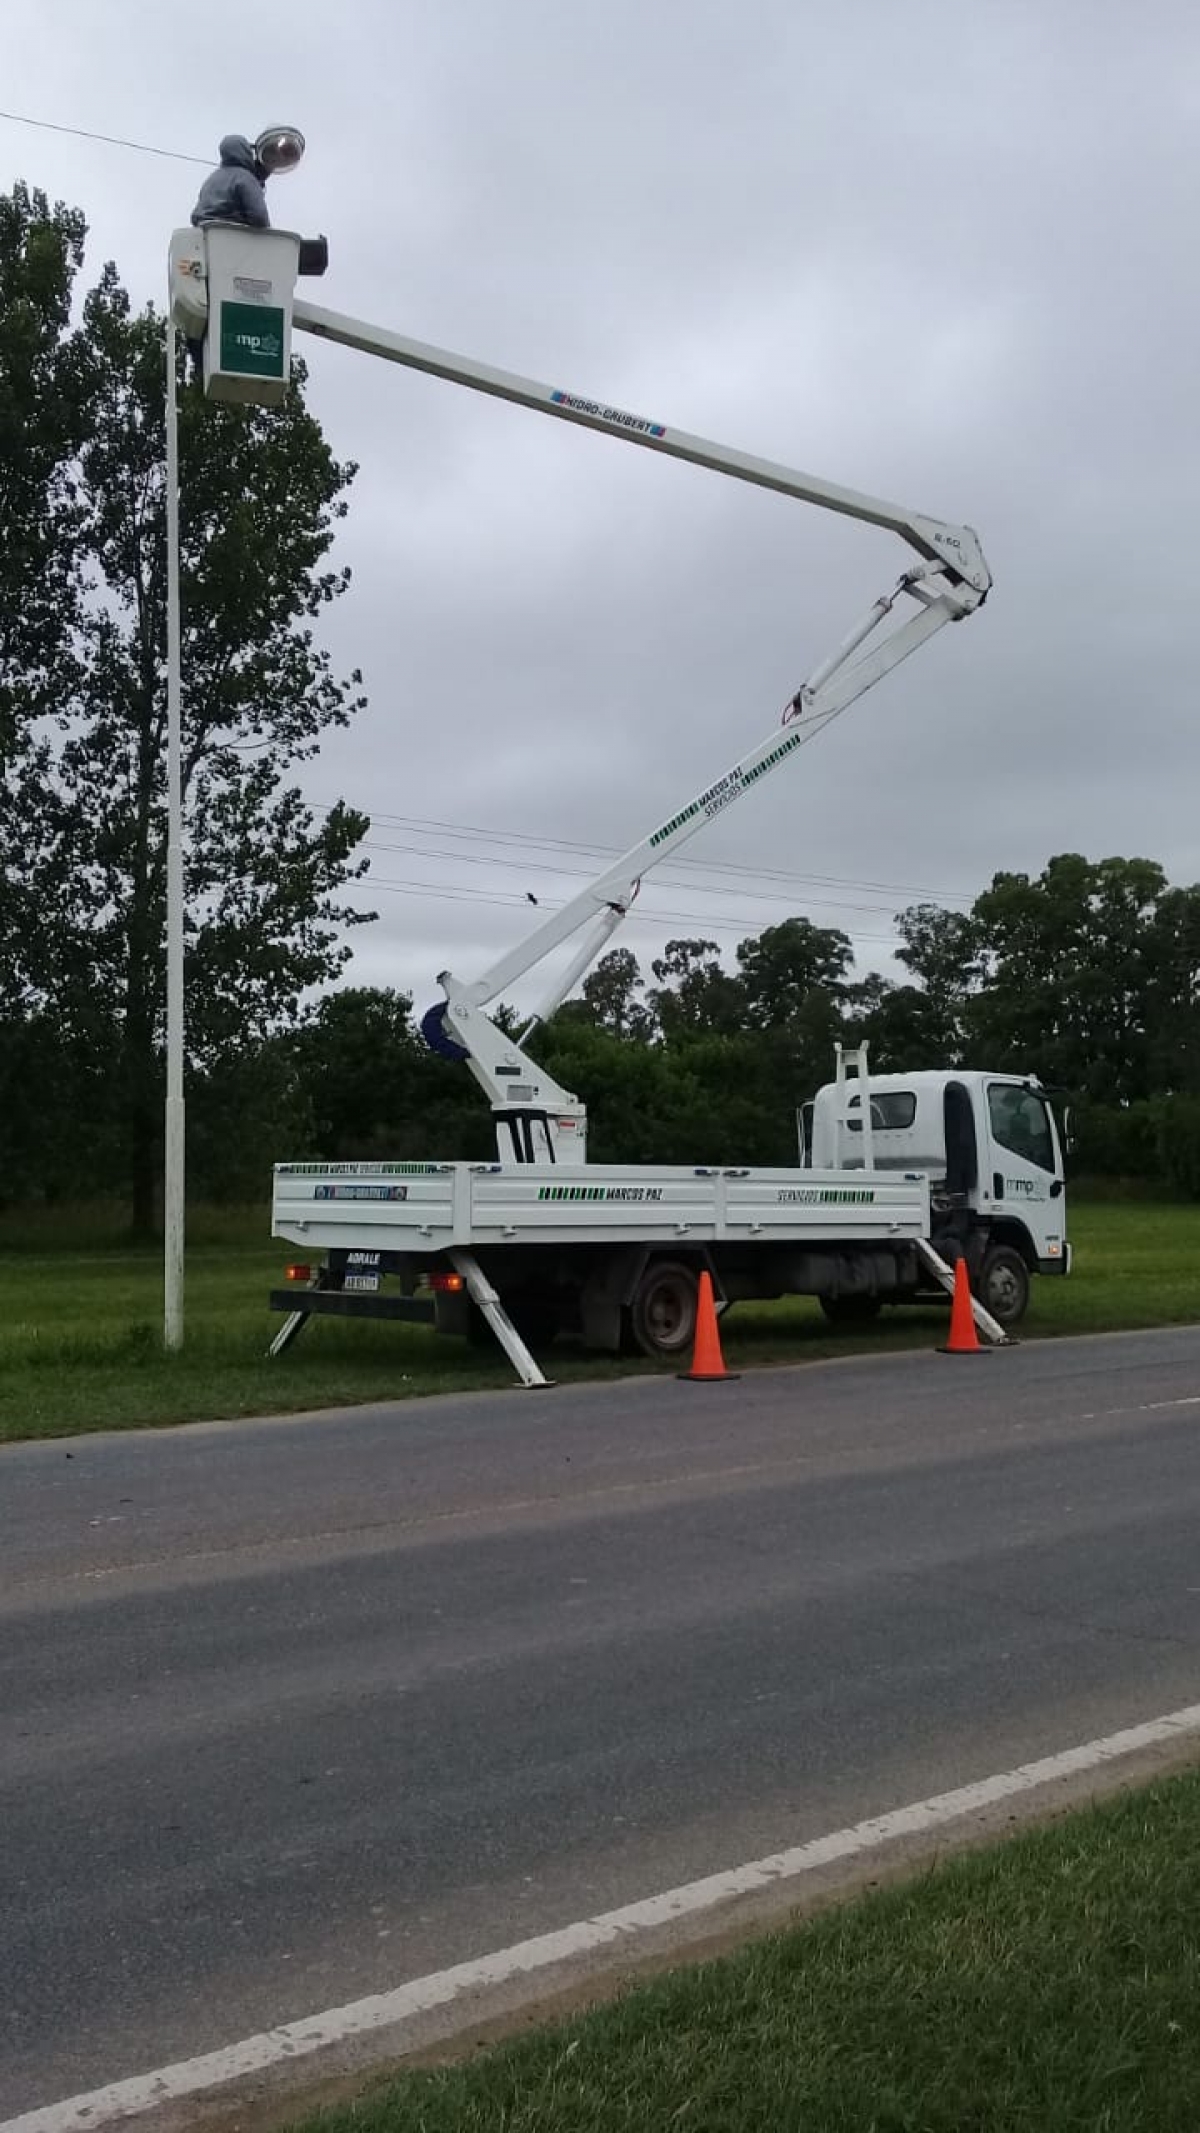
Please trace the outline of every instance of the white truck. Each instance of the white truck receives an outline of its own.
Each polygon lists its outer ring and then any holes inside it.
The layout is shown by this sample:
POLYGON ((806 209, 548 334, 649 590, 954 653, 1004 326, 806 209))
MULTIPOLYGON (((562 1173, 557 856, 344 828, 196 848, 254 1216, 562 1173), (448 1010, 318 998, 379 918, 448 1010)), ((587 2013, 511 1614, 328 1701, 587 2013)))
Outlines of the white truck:
MULTIPOLYGON (((1057 1118, 1050 1094, 1035 1078, 962 1070, 923 1070, 872 1077, 847 1097, 839 1083, 828 1084, 798 1116, 802 1164, 894 1175, 921 1171, 930 1181, 932 1240, 943 1259, 966 1258, 975 1295, 1005 1328, 1018 1324, 1027 1308, 1031 1275, 1067 1276, 1071 1268, 1071 1246, 1067 1237, 1064 1161, 1070 1113, 1057 1118)), ((870 1317, 888 1297, 888 1290, 860 1263, 856 1280, 821 1296, 830 1318, 870 1317)), ((916 1294, 928 1292, 928 1281, 918 1280, 916 1294)))
POLYGON ((271 1352, 281 1353, 312 1314, 364 1315, 425 1321, 444 1333, 477 1335, 490 1326, 526 1384, 546 1382, 534 1355, 563 1331, 602 1351, 639 1350, 660 1360, 685 1360, 694 1337, 698 1276, 708 1269, 721 1310, 744 1300, 815 1295, 833 1323, 865 1321, 883 1306, 935 1297, 950 1284, 954 1260, 967 1259, 981 1330, 1000 1345, 1025 1312, 1031 1274, 1068 1274, 1062 1143, 1048 1096, 1032 1079, 961 1071, 868 1077, 862 1048, 838 1056, 838 1076, 803 1113, 801 1163, 795 1168, 364 1162, 279 1164, 275 1169, 273 1229, 307 1254, 270 1301, 288 1316, 271 1352))
POLYGON ((294 298, 295 274, 306 270, 303 241, 289 233, 221 229, 178 231, 172 242, 172 315, 193 335, 206 332, 205 391, 216 397, 275 404, 285 388, 292 328, 897 533, 916 557, 791 699, 767 737, 472 983, 441 973, 442 997, 421 1025, 432 1048, 466 1064, 490 1101, 497 1131, 497 1161, 487 1164, 401 1162, 279 1163, 274 1173, 273 1232, 301 1248, 292 1285, 271 1298, 288 1315, 271 1351, 280 1354, 312 1315, 333 1312, 427 1319, 448 1331, 488 1326, 527 1385, 547 1382, 531 1350, 563 1327, 602 1349, 630 1340, 654 1356, 683 1356, 691 1340, 698 1272, 707 1266, 723 1306, 747 1297, 815 1294, 835 1317, 953 1285, 953 1259, 965 1255, 976 1279, 975 1318, 996 1343, 1024 1309, 1028 1273, 1068 1271, 1061 1150, 1054 1120, 1035 1082, 975 1072, 888 1078, 871 1087, 865 1053, 839 1055, 837 1080, 814 1100, 801 1161, 794 1169, 593 1165, 587 1161, 587 1109, 577 1094, 560 1087, 526 1048, 533 1031, 567 996, 627 913, 647 872, 791 758, 844 709, 942 627, 976 612, 992 583, 976 532, 748 455, 601 401, 494 368, 294 298), (497 1025, 487 1007, 580 935, 518 1039, 497 1025), (270 306, 271 376, 264 375, 263 337, 232 332, 251 300, 270 306), (1029 1147, 1019 1149, 1007 1122, 1022 1115, 1029 1147))

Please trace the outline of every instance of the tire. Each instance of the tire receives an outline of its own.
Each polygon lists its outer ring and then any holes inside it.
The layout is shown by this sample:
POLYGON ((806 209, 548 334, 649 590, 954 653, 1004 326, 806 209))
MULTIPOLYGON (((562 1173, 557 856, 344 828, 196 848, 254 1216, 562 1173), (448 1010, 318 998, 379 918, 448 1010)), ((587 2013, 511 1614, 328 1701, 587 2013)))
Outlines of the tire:
POLYGON ((833 1328, 848 1328, 873 1322, 879 1317, 883 1301, 875 1294, 852 1295, 842 1296, 823 1295, 817 1300, 826 1319, 833 1328))
POLYGON ((694 1340, 697 1309, 698 1269, 683 1262, 652 1260, 644 1269, 629 1307, 629 1330, 634 1349, 656 1360, 673 1361, 690 1354, 694 1340))
POLYGON ((1019 1323, 1024 1316, 1028 1306, 1030 1291, 1030 1276, 1026 1262, 1019 1251, 1009 1245, 997 1245, 990 1248, 984 1258, 976 1286, 977 1298, 999 1323, 1007 1329, 1019 1323))

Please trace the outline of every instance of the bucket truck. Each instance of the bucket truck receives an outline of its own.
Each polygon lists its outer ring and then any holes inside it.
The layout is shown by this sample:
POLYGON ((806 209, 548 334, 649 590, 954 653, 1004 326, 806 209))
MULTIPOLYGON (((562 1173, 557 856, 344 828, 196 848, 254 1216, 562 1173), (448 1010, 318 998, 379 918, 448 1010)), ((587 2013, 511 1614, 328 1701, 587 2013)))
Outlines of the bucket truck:
POLYGON ((314 1314, 367 1315, 432 1322, 445 1332, 490 1328, 526 1386, 548 1382, 532 1351, 563 1329, 602 1349, 630 1343, 658 1357, 682 1356, 690 1345, 699 1272, 709 1270, 721 1307, 743 1298, 814 1294, 833 1318, 869 1315, 881 1305, 953 1288, 953 1261, 965 1256, 974 1277, 976 1322, 999 1345, 1024 1311, 1031 1273, 1068 1273, 1062 1138, 1046 1093, 1033 1078, 971 1071, 870 1078, 866 1047, 838 1052, 836 1078, 802 1113, 798 1164, 792 1168, 593 1164, 587 1160, 587 1107, 578 1093, 562 1088, 528 1049, 537 1028, 561 1004, 626 916, 646 875, 790 760, 865 692, 942 629, 977 612, 992 582, 976 531, 692 435, 609 402, 490 366, 294 297, 305 243, 285 232, 227 234, 210 227, 172 240, 172 278, 191 331, 208 319, 205 391, 217 398, 279 397, 293 329, 895 533, 911 552, 907 565, 791 698, 769 732, 474 980, 441 972, 441 997, 421 1021, 432 1049, 468 1067, 490 1104, 497 1138, 494 1162, 281 1162, 274 1167, 273 1232, 303 1252, 271 1303, 286 1316, 271 1352, 281 1353, 314 1314), (510 1036, 487 1012, 515 984, 573 943, 520 1035, 510 1036), (248 302, 272 306, 270 336, 245 331, 248 302), (249 270, 270 244, 270 273, 249 270))

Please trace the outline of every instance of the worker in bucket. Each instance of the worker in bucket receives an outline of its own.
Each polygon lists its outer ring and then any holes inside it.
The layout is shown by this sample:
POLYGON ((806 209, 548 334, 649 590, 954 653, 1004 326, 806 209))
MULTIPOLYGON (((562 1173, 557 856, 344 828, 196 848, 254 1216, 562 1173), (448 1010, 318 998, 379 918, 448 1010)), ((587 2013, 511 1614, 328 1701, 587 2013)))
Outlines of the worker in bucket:
MULTIPOLYGON (((267 173, 249 138, 230 133, 219 144, 219 165, 204 181, 190 218, 192 226, 199 228, 213 222, 240 223, 249 227, 267 229, 270 224, 265 192, 267 173)), ((188 349, 192 360, 194 381, 203 383, 203 341, 188 341, 188 349)))
POLYGON ((204 181, 190 219, 193 226, 200 227, 215 221, 242 223, 252 227, 269 228, 269 216, 265 195, 266 171, 248 138, 232 134, 223 138, 219 146, 220 165, 204 181))

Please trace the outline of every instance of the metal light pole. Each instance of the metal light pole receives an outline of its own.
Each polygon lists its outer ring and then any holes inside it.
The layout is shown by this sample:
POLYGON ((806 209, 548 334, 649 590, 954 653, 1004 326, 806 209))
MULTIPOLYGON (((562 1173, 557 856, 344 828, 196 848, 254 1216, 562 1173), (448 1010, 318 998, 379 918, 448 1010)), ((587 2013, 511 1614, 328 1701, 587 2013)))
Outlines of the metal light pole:
POLYGON ((183 1088, 184 1034, 184 902, 182 834, 181 633, 179 546, 179 487, 176 330, 168 302, 166 331, 167 722, 167 831, 166 886, 167 1037, 164 1171, 164 1347, 178 1351, 184 1338, 185 1173, 185 1110, 183 1088))
MULTIPOLYGON (((185 1222, 185 1109, 184 904, 179 479, 175 293, 169 286, 166 323, 165 438, 167 572, 166 955, 166 1085, 163 1200, 164 1218, 164 1345, 169 1352, 181 1349, 184 1337, 185 1222)), ((297 127, 271 126, 254 143, 255 156, 265 176, 283 175, 294 169, 304 154, 305 138, 297 127)))

